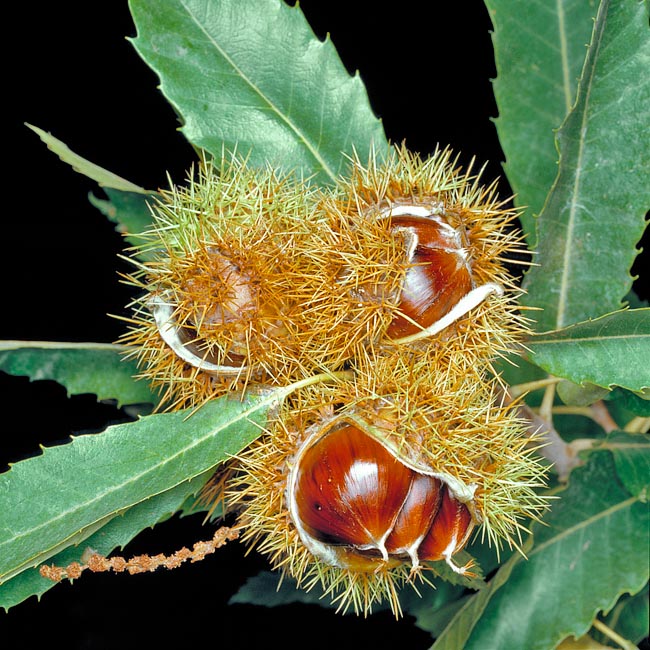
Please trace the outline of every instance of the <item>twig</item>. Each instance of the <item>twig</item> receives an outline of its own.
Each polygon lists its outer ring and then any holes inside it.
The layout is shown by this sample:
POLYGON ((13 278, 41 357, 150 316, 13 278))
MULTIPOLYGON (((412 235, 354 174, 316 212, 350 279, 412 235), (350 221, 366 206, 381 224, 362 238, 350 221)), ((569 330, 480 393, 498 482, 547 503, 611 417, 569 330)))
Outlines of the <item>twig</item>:
MULTIPOLYGON (((582 463, 577 454, 561 437, 555 428, 551 419, 543 417, 522 401, 517 406, 519 417, 528 422, 528 427, 541 441, 539 452, 553 465, 560 481, 565 481, 573 468, 582 463)), ((537 382, 515 386, 518 392, 523 393, 520 388, 527 385, 529 390, 534 383, 534 388, 544 387, 551 393, 551 403, 554 392, 554 387, 557 382, 557 378, 549 378, 545 380, 540 380, 541 384, 537 382)), ((515 401, 510 389, 505 391, 502 397, 504 403, 509 404, 515 401)))
POLYGON ((625 650, 637 650, 637 645, 636 645, 622 637, 604 623, 598 619, 593 620, 593 627, 606 636, 625 650))
POLYGON ((557 384, 560 380, 560 378, 552 376, 546 377, 548 378, 523 383, 510 386, 509 392, 514 399, 515 398, 538 389, 557 384))
POLYGON ((650 429, 650 417, 643 417, 639 416, 632 419, 624 428, 625 431, 629 433, 647 433, 650 429))
POLYGON ((606 433, 619 429, 618 425, 611 416, 604 402, 600 400, 589 406, 572 406, 558 405, 552 407, 552 413, 556 415, 580 415, 591 419, 604 429, 606 433))
POLYGON ((604 401, 600 400, 591 405, 594 421, 602 427, 606 433, 619 429, 619 427, 610 414, 604 401))

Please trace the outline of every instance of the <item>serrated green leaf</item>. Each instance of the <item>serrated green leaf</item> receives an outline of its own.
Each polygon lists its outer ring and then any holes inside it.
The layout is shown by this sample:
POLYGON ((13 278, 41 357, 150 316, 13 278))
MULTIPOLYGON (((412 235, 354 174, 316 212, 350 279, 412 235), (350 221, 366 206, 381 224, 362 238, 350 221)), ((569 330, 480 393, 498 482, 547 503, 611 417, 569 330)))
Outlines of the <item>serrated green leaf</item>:
POLYGON ((224 148, 248 156, 250 165, 299 170, 323 183, 335 182, 345 163, 344 153, 351 154, 355 147, 362 160, 367 158, 371 144, 380 154, 387 146, 382 126, 371 110, 365 89, 358 75, 349 77, 329 39, 322 43, 316 38, 298 7, 292 8, 280 0, 172 0, 162 3, 151 0, 130 0, 130 6, 137 31, 133 44, 144 60, 160 77, 162 91, 183 119, 182 131, 190 142, 220 159, 224 148))
POLYGON ((182 411, 143 417, 137 422, 112 426, 101 434, 76 437, 70 444, 45 449, 42 455, 15 464, 0 477, 0 583, 43 561, 67 546, 79 543, 118 514, 145 500, 175 487, 207 471, 236 454, 261 433, 267 411, 286 395, 288 389, 281 389, 263 396, 250 395, 241 400, 226 396, 208 403, 192 413, 182 411))
POLYGON ((29 124, 25 125, 36 133, 52 152, 56 154, 62 161, 68 164, 76 171, 97 182, 101 187, 112 188, 124 192, 150 194, 149 191, 91 162, 81 156, 70 150, 68 146, 60 140, 39 128, 29 124))
MULTIPOLYGON (((489 582, 486 588, 466 600, 453 617, 442 633, 438 636, 431 650, 456 650, 460 648, 464 648, 474 626, 481 618, 486 608, 495 595, 507 582, 514 568, 522 559, 521 555, 512 555, 500 568, 495 575, 489 582)), ((532 537, 523 549, 526 553, 532 541, 532 537)))
POLYGON ((567 379, 576 384, 590 384, 606 388, 618 386, 637 392, 650 386, 650 308, 619 311, 556 331, 547 332, 533 337, 526 343, 530 350, 529 359, 551 374, 567 379))
MULTIPOLYGON (((155 193, 140 194, 104 188, 109 200, 99 199, 93 195, 89 196, 90 203, 112 222, 117 225, 117 231, 124 235, 126 241, 132 246, 142 245, 142 239, 139 235, 148 230, 152 223, 152 217, 149 205, 155 198, 155 193)), ((142 254, 137 257, 143 258, 142 254)))
POLYGON ((598 449, 608 449, 613 455, 617 473, 619 478, 631 495, 647 500, 650 495, 650 437, 642 434, 630 434, 623 431, 614 431, 608 434, 607 438, 598 445, 598 449))
MULTIPOLYGON (((649 633, 650 609, 649 589, 647 584, 645 589, 633 596, 623 596, 608 616, 604 617, 605 624, 625 639, 629 639, 634 643, 638 644, 647 637, 649 633)), ((608 640, 603 637, 603 641, 608 640)))
MULTIPOLYGON (((229 600, 229 604, 244 604, 268 607, 276 607, 294 604, 318 605, 326 608, 335 609, 339 608, 339 603, 332 603, 332 598, 324 593, 318 584, 308 591, 297 587, 294 579, 269 571, 263 571, 249 578, 229 600)), ((414 617, 418 626, 427 631, 437 634, 455 611, 455 604, 465 592, 464 587, 441 580, 435 580, 435 587, 425 584, 417 584, 415 589, 405 585, 399 595, 400 604, 404 612, 414 617)), ((386 602, 373 606, 373 613, 388 610, 389 606, 386 602)))
POLYGON ((229 600, 229 604, 242 604, 257 605, 267 607, 276 607, 298 603, 305 604, 319 605, 332 608, 337 606, 331 604, 331 599, 323 596, 323 591, 316 585, 308 591, 297 587, 295 580, 285 576, 281 578, 280 572, 262 571, 256 575, 248 578, 245 582, 229 600))
POLYGON ((559 0, 552 3, 531 2, 519 3, 514 11, 509 0, 485 0, 493 25, 492 37, 497 75, 493 84, 499 115, 495 122, 501 146, 505 155, 504 171, 516 196, 516 204, 527 208, 520 219, 530 246, 535 244, 535 216, 539 214, 557 173, 558 154, 553 133, 558 128, 573 105, 597 6, 596 0, 559 0))
POLYGON ((644 217, 650 205, 650 115, 647 108, 650 104, 650 34, 647 11, 642 3, 628 0, 602 0, 581 78, 576 103, 558 133, 560 159, 558 176, 538 221, 538 255, 524 282, 527 292, 525 303, 544 309, 536 317, 538 331, 558 329, 620 308, 632 285, 629 270, 638 251, 635 247, 645 228, 644 217))
POLYGON ((607 395, 606 399, 616 406, 624 409, 638 416, 645 417, 650 417, 650 389, 646 390, 639 394, 620 388, 616 388, 607 395))
MULTIPOLYGON (((490 648, 525 648, 529 650, 548 650, 569 636, 580 637, 589 630, 597 613, 610 610, 623 593, 637 593, 646 584, 650 570, 647 551, 650 540, 648 536, 650 521, 647 505, 630 495, 617 480, 613 461, 610 453, 596 452, 590 455, 587 464, 572 471, 570 484, 545 518, 545 525, 536 524, 533 528, 534 545, 527 553, 527 560, 515 558, 513 564, 507 567, 510 573, 497 590, 485 589, 471 599, 487 598, 484 609, 472 618, 457 616, 445 631, 445 636, 461 641, 454 646, 437 644, 433 647, 462 647, 466 650, 490 648)), ((506 564, 493 579, 499 578, 506 564)))
POLYGON ((601 399, 606 399, 609 394, 609 389, 587 383, 584 385, 579 385, 567 380, 561 380, 556 387, 557 394, 565 405, 584 406, 590 405, 601 399))
POLYGON ((117 225, 117 231, 124 235, 126 240, 132 245, 136 245, 142 242, 136 235, 145 231, 152 222, 149 204, 157 194, 141 187, 89 161, 70 150, 64 143, 48 133, 37 127, 27 124, 56 155, 64 162, 68 164, 76 171, 97 182, 104 190, 108 196, 109 200, 99 199, 91 195, 88 200, 111 221, 117 225))
MULTIPOLYGON (((70 547, 51 558, 50 563, 63 568, 73 562, 82 562, 82 555, 87 547, 105 556, 118 548, 122 548, 139 533, 146 528, 152 527, 174 514, 191 495, 195 495, 211 476, 209 472, 140 503, 129 509, 121 515, 113 518, 105 525, 79 545, 70 547)), ((22 572, 12 579, 0 585, 0 608, 7 610, 32 596, 40 596, 57 584, 41 575, 36 567, 22 572)))
POLYGON ((33 381, 40 380, 53 380, 64 386, 69 394, 95 394, 99 400, 108 399, 116 400, 118 406, 129 404, 148 403, 156 404, 159 400, 151 391, 146 382, 135 380, 137 368, 133 361, 124 358, 125 347, 111 344, 51 342, 39 341, 0 341, 0 369, 9 374, 27 376, 33 381))

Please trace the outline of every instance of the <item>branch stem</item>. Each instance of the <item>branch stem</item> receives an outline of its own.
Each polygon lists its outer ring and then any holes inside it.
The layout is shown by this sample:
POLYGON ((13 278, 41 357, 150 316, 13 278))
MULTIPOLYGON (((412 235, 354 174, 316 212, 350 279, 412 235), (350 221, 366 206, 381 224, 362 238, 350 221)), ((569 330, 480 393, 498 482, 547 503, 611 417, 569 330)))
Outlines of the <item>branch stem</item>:
POLYGON ((353 379, 355 375, 354 370, 342 370, 344 371, 326 372, 311 376, 291 384, 282 390, 286 390, 286 394, 290 394, 297 390, 316 384, 337 381, 343 381, 353 379))
POLYGON ((553 404, 555 396, 555 390, 556 382, 547 384, 545 390, 541 405, 539 409, 539 413, 542 418, 551 425, 553 421, 553 404))
POLYGON ((552 413, 558 415, 579 415, 587 417, 591 419, 599 425, 608 433, 619 428, 617 424, 610 415, 605 404, 601 400, 589 406, 565 406, 561 405, 552 407, 552 413))
POLYGON ((634 418, 624 427, 624 431, 631 433, 647 433, 650 429, 650 417, 643 417, 639 416, 634 418))
POLYGON ((604 623, 598 619, 594 619, 593 623, 593 627, 617 644, 624 650, 637 650, 637 646, 626 639, 622 637, 604 623))
POLYGON ((511 386, 509 390, 513 398, 519 397, 520 395, 539 389, 549 387, 547 386, 557 384, 560 380, 560 378, 551 376, 543 379, 527 382, 511 386))

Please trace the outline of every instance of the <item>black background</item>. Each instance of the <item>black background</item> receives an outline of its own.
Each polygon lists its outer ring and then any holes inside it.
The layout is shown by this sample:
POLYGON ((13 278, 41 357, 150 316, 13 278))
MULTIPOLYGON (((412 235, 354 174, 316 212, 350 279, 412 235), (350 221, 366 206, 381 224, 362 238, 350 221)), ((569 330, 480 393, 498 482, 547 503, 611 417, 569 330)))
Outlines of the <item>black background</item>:
MULTIPOLYGON (((17 32, 15 42, 5 39, 4 156, 3 217, 1 339, 113 342, 123 327, 106 313, 123 314, 132 291, 118 281, 118 272, 129 269, 117 256, 123 245, 113 226, 86 200, 89 191, 102 196, 95 183, 78 174, 57 159, 23 123, 28 122, 52 133, 82 156, 146 188, 166 186, 166 173, 181 181, 195 154, 179 132, 177 116, 157 89, 157 79, 125 38, 135 33, 126 1, 96 1, 84 3, 20 3, 5 30, 17 32)), ((73 585, 63 583, 45 594, 40 604, 33 598, 0 617, 0 635, 20 631, 22 648, 57 642, 70 649, 165 647, 233 644, 238 647, 331 648, 375 647, 428 648, 432 640, 407 617, 397 622, 385 611, 367 619, 336 615, 331 610, 307 606, 273 608, 225 605, 246 578, 267 565, 255 553, 246 557, 240 544, 231 544, 205 561, 173 571, 137 576, 87 574, 73 585)), ((482 0, 439 4, 427 15, 424 3, 403 1, 379 8, 379 3, 367 3, 367 12, 349 12, 365 3, 306 1, 300 3, 312 27, 321 39, 328 31, 349 71, 359 70, 388 137, 426 155, 438 144, 451 146, 466 163, 472 155, 488 163, 486 180, 501 175, 502 154, 491 118, 497 115, 490 80, 495 76, 488 15, 482 0)), ((38 445, 64 442, 69 434, 90 433, 125 418, 123 413, 86 395, 66 398, 65 390, 52 382, 34 382, 0 373, 0 405, 4 418, 0 448, 0 471, 9 463, 39 453, 38 445)), ((124 554, 170 552, 212 535, 197 517, 170 521, 142 534, 124 554)), ((634 266, 647 277, 647 255, 634 266)), ((635 285, 647 298, 646 283, 635 285)))

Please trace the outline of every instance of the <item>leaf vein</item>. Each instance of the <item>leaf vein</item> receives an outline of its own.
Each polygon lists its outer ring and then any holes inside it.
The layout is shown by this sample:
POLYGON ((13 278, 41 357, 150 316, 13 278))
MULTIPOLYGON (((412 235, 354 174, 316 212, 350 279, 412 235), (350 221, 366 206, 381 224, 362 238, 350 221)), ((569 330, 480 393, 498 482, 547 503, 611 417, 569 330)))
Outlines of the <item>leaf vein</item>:
POLYGON ((276 114, 296 135, 329 177, 335 182, 337 179, 335 174, 318 151, 309 141, 301 129, 291 120, 289 116, 284 114, 275 104, 243 71, 205 28, 187 5, 185 0, 180 0, 180 4, 186 10, 187 14, 197 27, 234 70, 264 102, 268 104, 270 110, 276 114))

